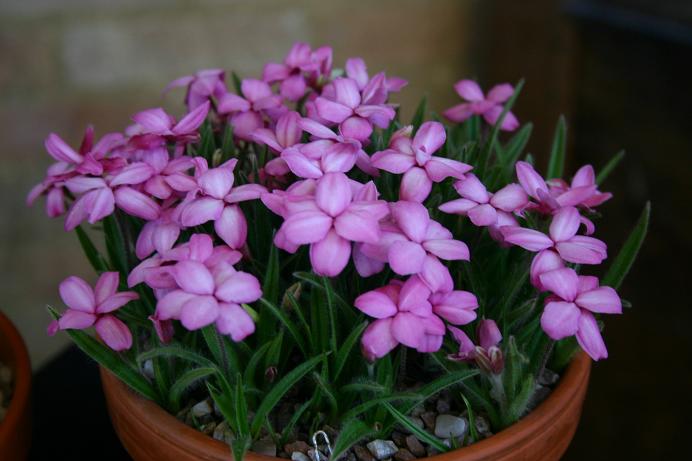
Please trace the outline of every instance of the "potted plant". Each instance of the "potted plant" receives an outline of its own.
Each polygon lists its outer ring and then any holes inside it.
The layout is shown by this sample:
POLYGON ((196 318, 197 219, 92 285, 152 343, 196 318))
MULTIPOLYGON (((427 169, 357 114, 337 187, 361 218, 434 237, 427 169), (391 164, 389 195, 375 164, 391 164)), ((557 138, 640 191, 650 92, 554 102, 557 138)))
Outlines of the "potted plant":
POLYGON ((587 385, 591 359, 607 358, 599 317, 622 312, 623 302, 615 292, 634 260, 646 233, 649 205, 601 279, 587 274, 608 257, 606 244, 594 237, 596 208, 611 197, 599 185, 622 158, 618 154, 597 175, 589 164, 579 169, 569 182, 562 179, 565 160, 565 121, 559 120, 545 178, 535 170, 532 157, 523 153, 532 125, 521 126, 511 109, 523 85, 498 84, 485 94, 473 80, 460 80, 454 87, 464 101, 443 113, 448 125, 421 103, 408 124, 388 98, 407 82, 381 73, 369 75, 362 58, 348 59, 343 70, 332 68, 332 49, 297 43, 282 63, 267 63, 261 79, 242 79, 213 68, 173 81, 168 88, 185 87, 187 112, 177 119, 159 108, 140 111, 123 133, 110 133, 97 140, 89 127, 78 150, 51 133, 45 149, 56 161, 28 201, 45 194, 48 216, 65 215, 65 230, 74 230, 99 277, 93 286, 78 276, 68 277, 59 287, 66 311, 53 310, 49 333, 63 330, 102 367, 103 384, 115 429, 134 459, 231 459, 278 456, 300 461, 331 459, 405 461, 426 456, 464 460, 495 459, 559 459, 574 433, 587 385), (91 241, 96 232, 105 238, 101 247, 91 241), (81 331, 94 327, 97 339, 81 331))
POLYGON ((31 367, 28 353, 25 344, 16 328, 4 313, 0 310, 0 459, 15 460, 23 460, 27 458, 30 444, 30 418, 31 367))

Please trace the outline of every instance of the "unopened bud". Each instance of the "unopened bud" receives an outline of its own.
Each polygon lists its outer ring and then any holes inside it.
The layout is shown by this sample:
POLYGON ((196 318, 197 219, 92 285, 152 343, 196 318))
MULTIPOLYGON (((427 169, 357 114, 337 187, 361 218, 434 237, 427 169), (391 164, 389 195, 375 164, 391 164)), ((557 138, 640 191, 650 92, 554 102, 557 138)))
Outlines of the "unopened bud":
POLYGON ((267 382, 272 383, 274 382, 278 374, 278 370, 276 366, 271 366, 265 370, 265 378, 267 382))
POLYGON ((504 358, 501 349, 496 346, 491 346, 488 351, 488 355, 490 360, 490 370, 495 374, 499 374, 503 371, 504 365, 504 358))
POLYGON ((281 307, 289 311, 292 307, 292 303, 289 297, 290 295, 294 300, 298 301, 302 292, 302 284, 299 282, 297 282, 292 285, 286 290, 282 299, 281 307))

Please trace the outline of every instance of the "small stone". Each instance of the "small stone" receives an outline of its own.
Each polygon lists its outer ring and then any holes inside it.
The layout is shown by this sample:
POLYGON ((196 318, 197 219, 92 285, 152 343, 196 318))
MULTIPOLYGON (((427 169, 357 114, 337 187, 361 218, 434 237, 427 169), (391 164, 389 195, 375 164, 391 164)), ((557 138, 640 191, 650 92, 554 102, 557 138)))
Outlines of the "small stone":
POLYGON ((297 441, 284 445, 284 450, 288 453, 299 452, 307 455, 308 450, 311 448, 306 442, 302 441, 297 441))
POLYGON ((397 446, 401 448, 406 446, 405 443, 406 435, 402 434, 402 433, 397 431, 393 431, 391 435, 391 437, 394 442, 397 446))
POLYGON ((367 446, 368 449, 376 459, 380 460, 384 460, 390 457, 395 454, 398 450, 398 448, 394 442, 390 440, 385 440, 377 439, 368 443, 367 446))
POLYGON ((352 453, 354 452, 349 450, 346 454, 344 458, 343 456, 341 459, 345 459, 345 461, 357 461, 357 459, 354 453, 352 453))
POLYGON ((426 453, 425 449, 421 442, 420 442, 415 436, 411 435, 406 438, 406 446, 411 453, 417 457, 425 457, 426 453))
POLYGON ((425 412, 420 415, 420 417, 424 423, 425 427, 428 429, 432 429, 435 427, 435 423, 437 415, 435 412, 425 412))
POLYGON ((294 461, 310 461, 310 458, 305 454, 299 451, 295 451, 291 453, 291 460, 294 461))
POLYGON ((438 399, 436 403, 436 409, 438 413, 447 413, 451 410, 450 403, 449 401, 442 399, 438 399))
POLYGON ((201 426, 200 431, 207 435, 211 436, 214 432, 215 431, 216 423, 212 422, 201 426))
POLYGON ((394 459, 397 461, 410 461, 416 459, 416 457, 408 450, 404 448, 400 448, 394 455, 394 459))
POLYGON ((234 437, 232 432, 225 421, 220 422, 214 430, 212 437, 217 440, 222 441, 227 444, 233 443, 234 437))
POLYGON ((446 438, 463 437, 468 429, 468 424, 465 419, 451 415, 446 414, 440 415, 436 418, 434 432, 437 437, 442 438, 446 438))
POLYGON ((155 377, 155 373, 154 369, 153 360, 146 360, 143 364, 143 373, 150 379, 154 379, 155 377))
POLYGON ((551 370, 544 368, 539 377, 538 378, 538 384, 545 386, 552 386, 557 383, 560 377, 559 375, 551 370))
POLYGON ((527 407, 527 411, 531 411, 534 409, 547 398, 551 391, 552 390, 548 387, 537 384, 533 396, 529 400, 527 407))
POLYGON ((414 407, 412 411, 411 412, 411 416, 415 417, 419 417, 421 414, 425 412, 425 409, 423 405, 419 405, 415 407, 414 407))
POLYGON ((213 410, 208 401, 207 400, 203 400, 192 407, 190 411, 191 415, 198 420, 206 418, 211 416, 213 410))
POLYGON ((475 418, 475 425, 476 429, 479 434, 484 435, 490 432, 490 427, 488 422, 483 416, 477 415, 475 418))
POLYGON ((275 457, 277 450, 276 445, 271 438, 264 438, 257 440, 252 446, 250 450, 258 454, 260 454, 275 457))
MULTIPOLYGON (((407 419, 414 425, 419 429, 423 429, 425 425, 424 424, 423 420, 419 417, 407 416, 407 419)), ((396 428, 407 434, 410 434, 411 432, 409 429, 401 424, 397 424, 396 428)))
POLYGON ((353 447, 353 450, 358 460, 359 461, 374 461, 375 459, 368 449, 364 448, 363 446, 357 445, 353 447))

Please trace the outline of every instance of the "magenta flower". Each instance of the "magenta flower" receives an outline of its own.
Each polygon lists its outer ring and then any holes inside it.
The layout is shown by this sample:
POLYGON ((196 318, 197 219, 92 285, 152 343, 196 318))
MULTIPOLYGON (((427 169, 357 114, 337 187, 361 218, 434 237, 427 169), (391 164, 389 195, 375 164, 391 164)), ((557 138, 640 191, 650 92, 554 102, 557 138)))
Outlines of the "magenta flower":
POLYGON ((501 189, 494 194, 490 194, 485 187, 475 175, 470 173, 453 185, 462 198, 445 203, 439 206, 440 211, 467 216, 477 226, 493 226, 497 225, 499 214, 520 212, 528 203, 528 197, 522 188, 516 184, 510 184, 501 189))
POLYGON ((563 260, 555 250, 551 249, 546 249, 538 252, 533 259, 530 268, 530 283, 540 291, 545 291, 546 289, 541 282, 540 277, 543 273, 557 269, 563 268, 565 265, 563 260))
POLYGON ((371 361, 386 355, 398 345, 403 344, 420 352, 435 352, 441 347, 445 330, 445 326, 441 319, 433 313, 432 306, 428 299, 431 293, 427 286, 416 276, 412 276, 404 284, 392 283, 384 287, 373 290, 358 296, 354 302, 355 306, 367 315, 377 319, 367 327, 361 340, 363 352, 367 359, 371 361))
POLYGON ((361 247, 365 255, 377 260, 388 262, 393 271, 400 275, 418 274, 432 291, 451 291, 453 284, 448 268, 440 262, 438 258, 445 260, 470 260, 469 249, 464 242, 452 239, 452 233, 435 221, 430 219, 427 208, 418 202, 399 201, 390 205, 391 215, 396 226, 388 225, 383 226, 383 238, 379 241, 367 243, 361 247))
POLYGON ((563 207, 572 207, 577 206, 591 199, 596 192, 596 187, 594 183, 586 184, 586 181, 582 181, 582 174, 574 187, 567 189, 551 189, 545 179, 536 172, 532 165, 526 162, 520 161, 516 163, 516 171, 517 177, 522 187, 530 197, 534 199, 538 204, 532 204, 532 208, 543 213, 551 213, 563 207))
POLYGON ((217 110, 219 114, 229 115, 234 134, 237 138, 248 141, 253 141, 252 134, 257 130, 264 127, 264 114, 275 120, 287 110, 282 104, 281 96, 274 94, 267 83, 257 79, 244 79, 241 84, 241 90, 242 96, 231 93, 227 93, 219 99, 217 110))
POLYGON ((595 360, 607 358, 608 354, 593 313, 621 314, 622 310, 621 300, 613 288, 605 286, 599 286, 598 278, 591 276, 578 276, 574 270, 569 268, 563 268, 543 273, 540 277, 542 285, 556 295, 548 298, 541 320, 541 326, 548 336, 556 340, 575 335, 578 342, 582 348, 586 352, 595 360))
POLYGON ((372 130, 372 125, 385 129, 396 115, 393 108, 381 102, 373 102, 363 99, 356 81, 352 79, 342 77, 334 80, 329 86, 332 90, 323 92, 322 96, 316 98, 314 102, 318 117, 332 123, 339 124, 340 131, 344 136, 362 141, 368 139, 372 130))
POLYGON ((166 87, 164 93, 176 87, 187 87, 185 102, 189 111, 192 111, 211 99, 212 97, 218 99, 222 97, 227 92, 225 82, 225 72, 221 69, 205 69, 199 71, 192 75, 181 77, 169 83, 166 87))
POLYGON ((455 354, 448 355, 448 359, 456 361, 475 362, 477 366, 487 373, 497 374, 501 373, 504 367, 504 358, 501 350, 498 346, 502 339, 502 336, 496 324, 493 320, 482 319, 477 328, 477 336, 480 344, 475 345, 467 335, 461 330, 454 327, 448 327, 454 338, 459 344, 459 351, 455 354))
POLYGON ((356 81, 358 88, 362 93, 365 104, 382 104, 387 101, 389 92, 399 92, 408 82, 400 77, 386 77, 384 72, 377 73, 371 80, 368 74, 366 65, 363 59, 358 57, 347 59, 345 66, 346 76, 356 81))
POLYGON ((301 117, 299 113, 295 111, 291 111, 283 114, 278 119, 274 130, 267 128, 259 128, 252 133, 252 139, 257 143, 266 145, 275 152, 279 153, 288 148, 300 143, 303 130, 300 125, 301 117))
POLYGON ((450 323, 456 325, 464 325, 470 323, 476 319, 476 313, 475 311, 478 307, 478 301, 475 295, 471 292, 460 290, 454 290, 447 292, 441 292, 433 293, 429 299, 434 313, 450 323))
MULTIPOLYGON (((493 87, 486 96, 476 82, 471 80, 461 80, 454 85, 455 90, 459 96, 467 101, 444 111, 444 116, 450 120, 459 123, 465 121, 473 115, 481 115, 489 125, 495 125, 503 110, 503 103, 512 96, 514 89, 510 84, 500 84, 493 87)), ((519 126, 519 122, 512 112, 507 112, 499 129, 509 131, 513 131, 519 126)))
POLYGON ((225 261, 213 261, 215 264, 209 264, 211 258, 206 258, 201 261, 195 260, 183 260, 168 269, 179 288, 169 292, 158 301, 155 314, 159 320, 179 319, 186 329, 195 330, 214 323, 220 333, 230 335, 234 342, 241 341, 255 331, 254 321, 240 304, 253 302, 260 298, 262 293, 259 281, 251 274, 235 270, 232 265, 225 261))
POLYGON ((573 207, 565 207, 558 210, 553 217, 549 230, 549 236, 537 230, 519 227, 503 227, 501 230, 506 242, 516 245, 533 252, 537 252, 549 249, 553 249, 566 261, 578 264, 600 264, 607 256, 607 247, 605 243, 592 237, 576 235, 581 222, 580 215, 577 209, 573 207))
POLYGON ((310 244, 310 260, 314 271, 318 274, 332 277, 338 275, 345 268, 351 255, 351 242, 367 242, 374 243, 379 241, 380 235, 379 221, 389 213, 385 202, 364 197, 371 186, 365 185, 354 195, 351 182, 343 173, 327 173, 317 181, 314 197, 306 197, 286 200, 285 206, 288 212, 279 232, 293 245, 310 244))
POLYGON ((371 159, 371 163, 376 168, 397 174, 404 174, 400 188, 400 200, 423 202, 429 195, 433 184, 441 181, 450 176, 459 179, 464 178, 464 174, 473 168, 469 165, 450 159, 432 155, 444 145, 446 138, 444 126, 438 122, 425 122, 411 141, 410 136, 411 129, 407 127, 399 131, 393 136, 389 149, 374 154, 371 159))
POLYGON ((59 287, 60 295, 63 301, 68 307, 57 322, 53 322, 49 328, 49 333, 53 334, 56 330, 77 329, 84 329, 94 326, 99 337, 112 349, 118 351, 129 349, 132 344, 132 336, 126 325, 112 314, 130 301, 138 299, 138 295, 133 291, 117 292, 120 275, 116 272, 104 272, 99 278, 93 290, 82 278, 74 276, 69 277, 62 282, 59 287))
POLYGON ((138 235, 135 247, 135 254, 139 259, 143 259, 149 256, 155 251, 162 255, 171 249, 179 237, 182 226, 174 218, 175 209, 169 208, 161 213, 160 217, 155 220, 146 222, 138 235))
POLYGON ((134 115, 132 118, 137 125, 136 130, 138 135, 153 135, 177 141, 190 141, 199 138, 198 128, 205 120, 210 107, 208 100, 187 114, 178 122, 161 108, 155 108, 142 111, 134 115))
POLYGON ((563 196, 568 193, 573 194, 578 191, 578 198, 580 201, 574 205, 589 208, 593 208, 600 205, 611 198, 613 194, 606 192, 600 192, 597 188, 594 169, 591 165, 585 165, 579 169, 573 178, 569 187, 566 182, 560 179, 549 180, 551 193, 563 196), (582 196, 582 191, 591 191, 590 195, 585 192, 582 196))
POLYGON ((183 202, 179 205, 180 223, 186 227, 194 227, 214 220, 214 227, 217 234, 225 242, 234 249, 241 248, 245 243, 247 232, 247 223, 244 215, 237 203, 243 201, 257 199, 267 189, 257 184, 249 184, 233 187, 234 177, 233 171, 238 159, 233 159, 216 168, 209 169, 206 160, 201 157, 195 158, 197 166, 196 174, 197 188, 191 191, 183 202))
POLYGON ((309 85, 315 85, 320 78, 328 77, 331 71, 332 61, 332 49, 328 47, 321 47, 313 51, 308 44, 299 42, 294 44, 282 64, 276 63, 268 63, 263 69, 263 80, 268 83, 280 82, 280 93, 282 97, 292 101, 298 101, 305 93, 309 85))
POLYGON ((142 190, 153 197, 164 200, 169 198, 175 192, 188 192, 196 187, 196 181, 185 172, 195 167, 192 157, 185 156, 170 160, 167 149, 162 146, 144 151, 141 155, 142 161, 133 162, 126 166, 111 179, 109 183, 111 187, 126 185, 141 185, 142 190))

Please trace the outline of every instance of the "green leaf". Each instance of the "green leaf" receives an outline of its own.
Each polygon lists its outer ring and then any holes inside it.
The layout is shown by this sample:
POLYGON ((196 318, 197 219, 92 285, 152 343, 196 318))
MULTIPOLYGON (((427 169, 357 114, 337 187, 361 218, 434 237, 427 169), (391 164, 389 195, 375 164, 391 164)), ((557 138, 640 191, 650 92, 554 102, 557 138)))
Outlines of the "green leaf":
POLYGON ((424 120, 427 109, 427 96, 424 96, 420 102, 415 112, 410 125, 413 125, 414 132, 418 130, 418 129, 422 124, 424 120))
POLYGON ((252 438, 248 435, 239 434, 231 443, 231 447, 233 455, 233 459, 236 460, 242 461, 250 446, 252 438))
POLYGON ((245 368, 244 373, 244 381, 249 384, 254 385, 254 379, 257 367, 259 363, 263 356, 271 346, 273 344, 270 342, 266 342, 259 347, 252 355, 245 368))
POLYGON ((75 230, 81 246, 87 258, 94 269, 99 273, 108 271, 108 265, 87 234, 82 228, 81 226, 77 226, 75 230))
POLYGON ((374 434, 376 430, 359 420, 354 418, 349 420, 344 423, 334 444, 330 458, 336 460, 356 443, 374 434))
POLYGON ((323 394, 326 398, 331 408, 333 415, 338 414, 338 404, 332 388, 322 375, 316 372, 311 373, 319 389, 323 394))
POLYGON ((367 411, 376 406, 390 402, 401 401, 405 401, 414 402, 411 408, 420 402, 420 395, 413 393, 396 393, 398 394, 388 395, 380 397, 372 398, 352 408, 345 413, 342 419, 347 420, 355 417, 367 411))
POLYGON ((529 402, 535 390, 535 382, 533 376, 529 375, 524 378, 524 379, 518 393, 509 403, 507 419, 505 421, 505 425, 508 426, 514 423, 520 419, 526 411, 529 402))
POLYGON ((248 411, 247 407, 247 403, 244 392, 242 376, 239 372, 236 377, 236 380, 234 396, 234 405, 235 423, 236 435, 249 435, 248 411))
POLYGON ((479 439, 475 421, 475 413, 469 401, 465 395, 462 392, 461 395, 468 413, 469 427, 471 438, 471 440, 475 442, 479 439))
POLYGON ((562 114, 559 118, 555 131, 552 144, 546 179, 561 178, 563 174, 564 169, 566 145, 566 130, 567 130, 565 117, 562 114))
POLYGON ((600 186, 610 174, 618 165, 621 162, 625 155, 625 151, 620 149, 613 157, 600 171, 596 177, 596 184, 600 186))
MULTIPOLYGON (((124 361, 121 355, 104 345, 88 334, 82 331, 68 329, 70 330, 64 330, 78 347, 91 358, 115 375, 132 389, 148 399, 161 403, 154 389, 148 381, 130 364, 124 361)), ((48 310, 55 320, 58 320, 61 316, 52 308, 48 306, 48 310)))
POLYGON ((404 408, 405 414, 418 404, 424 401, 443 390, 451 386, 462 383, 464 381, 479 374, 477 369, 470 369, 466 370, 456 371, 445 374, 423 386, 414 393, 418 396, 417 402, 404 408))
POLYGON ((650 202, 647 202, 637 223, 615 259, 609 269, 602 281, 603 284, 618 289, 634 262, 645 238, 648 230, 651 206, 650 202))
POLYGON ((342 344, 337 353, 333 380, 336 381, 340 375, 355 345, 368 324, 368 321, 364 321, 354 329, 351 332, 342 344))
POLYGON ((333 353, 336 353, 337 349, 337 331, 335 313, 333 300, 334 296, 332 285, 327 277, 322 277, 322 281, 326 298, 327 310, 329 321, 330 334, 329 341, 330 348, 333 353))
POLYGON ((300 349, 304 356, 308 356, 307 350, 303 336, 301 335, 298 327, 289 317, 284 311, 278 308, 272 303, 261 297, 260 301, 272 314, 278 318, 280 322, 284 325, 293 338, 300 349))
POLYGON ((197 367, 189 370, 182 374, 173 384, 170 389, 169 396, 169 401, 176 410, 180 408, 180 401, 185 391, 191 387, 197 381, 211 375, 215 374, 217 370, 211 367, 197 367))
POLYGON ((242 96, 242 82, 239 76, 234 72, 231 73, 233 83, 237 94, 242 96))
POLYGON ((417 426, 402 413, 400 412, 389 403, 385 403, 384 406, 397 421, 400 424, 420 440, 430 445, 441 452, 447 452, 449 449, 442 441, 426 431, 417 426))
POLYGON ((137 356, 137 360, 140 364, 147 360, 159 357, 173 357, 191 362, 203 367, 208 367, 215 368, 221 376, 222 373, 218 366, 213 362, 197 353, 177 345, 168 345, 166 346, 156 347, 142 353, 137 356))
POLYGON ((533 127, 533 123, 526 123, 513 137, 505 146, 503 149, 503 154, 502 158, 503 162, 513 168, 515 163, 521 155, 529 140, 532 132, 533 127))
POLYGON ((310 399, 299 407, 297 411, 295 411, 288 423, 283 429, 280 441, 279 446, 283 446, 289 438, 293 429, 297 423, 301 418, 307 409, 311 406, 313 399, 310 399))
POLYGON ((129 273, 129 269, 127 261, 127 251, 123 235, 120 227, 114 215, 110 215, 103 219, 103 226, 107 251, 109 258, 111 267, 115 268, 122 274, 126 276, 129 273))
POLYGON ((318 364, 324 359, 324 353, 298 365, 293 369, 274 385, 264 398, 257 409, 251 427, 251 432, 254 436, 258 435, 264 421, 267 416, 278 403, 285 394, 289 390, 318 364))

